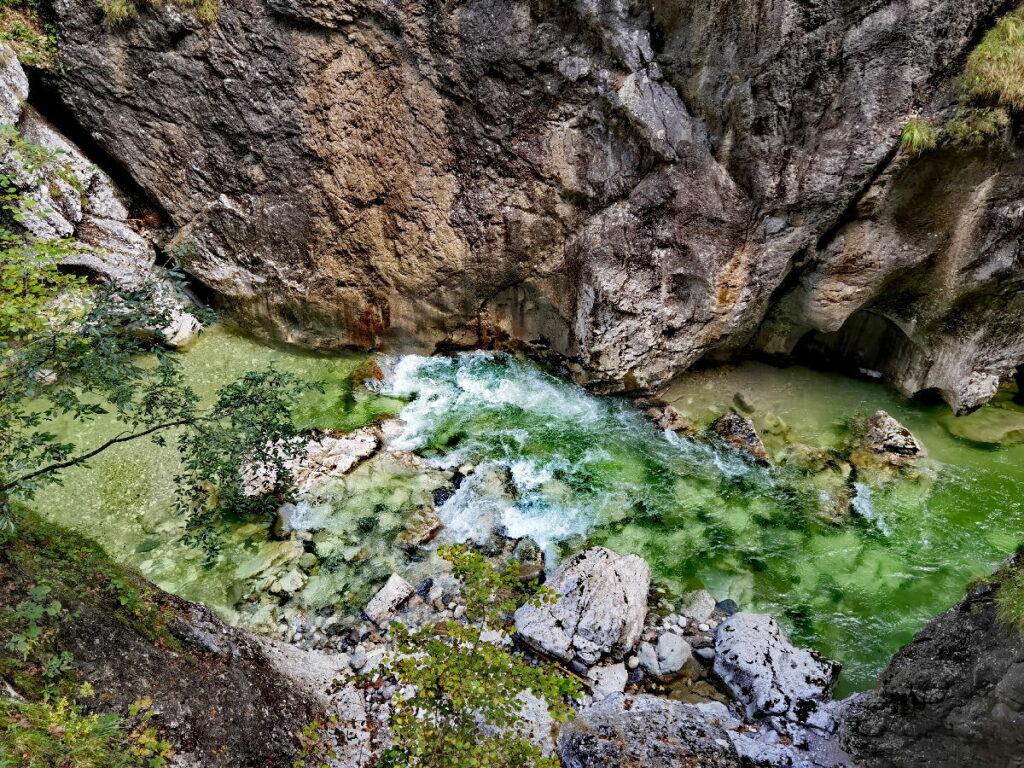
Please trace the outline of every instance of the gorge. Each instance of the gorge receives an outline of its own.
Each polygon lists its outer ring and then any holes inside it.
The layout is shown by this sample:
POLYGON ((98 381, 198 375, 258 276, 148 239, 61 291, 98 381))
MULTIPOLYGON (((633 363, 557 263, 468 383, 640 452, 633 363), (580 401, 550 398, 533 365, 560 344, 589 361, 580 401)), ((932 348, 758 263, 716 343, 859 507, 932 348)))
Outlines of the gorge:
MULTIPOLYGON (((154 371, 172 353, 190 390, 207 406, 249 369, 277 369, 311 385, 288 414, 303 436, 289 491, 254 484, 275 510, 217 520, 218 553, 191 546, 176 490, 184 467, 171 430, 161 445, 139 440, 110 448, 32 494, 30 519, 95 540, 152 604, 167 632, 156 635, 83 587, 80 639, 71 628, 47 634, 98 696, 82 696, 83 712, 127 712, 146 696, 171 766, 374 765, 387 754, 391 716, 408 690, 395 671, 394 619, 413 628, 473 623, 473 603, 442 556, 449 545, 467 545, 501 573, 511 561, 553 587, 552 621, 528 620, 521 596, 513 632, 492 641, 536 666, 552 663, 586 691, 565 726, 528 707, 529 741, 563 766, 1019 766, 1024 708, 1024 640, 1012 609, 1024 535, 1024 268, 1017 59, 1024 60, 1024 26, 1014 1, 760 0, 743 5, 681 0, 470 0, 224 0, 220 3, 52 0, 30 11, 54 44, 37 64, 1 19, 0 118, 20 137, 73 158, 72 178, 35 181, 39 222, 9 223, 38 238, 62 236, 86 246, 58 264, 66 273, 127 290, 155 281, 169 323, 137 364, 154 371), (976 57, 989 46, 1010 73, 993 92, 976 57), (578 651, 558 655, 556 634, 578 651)), ((58 546, 16 531, 0 569, 0 608, 17 613, 39 585, 23 559, 58 546)), ((44 420, 54 439, 87 449, 125 434, 115 411, 86 417, 76 410, 44 420)), ((18 676, 3 669, 8 702, 24 701, 18 676)), ((0 751, 15 767, 51 764, 0 751)))

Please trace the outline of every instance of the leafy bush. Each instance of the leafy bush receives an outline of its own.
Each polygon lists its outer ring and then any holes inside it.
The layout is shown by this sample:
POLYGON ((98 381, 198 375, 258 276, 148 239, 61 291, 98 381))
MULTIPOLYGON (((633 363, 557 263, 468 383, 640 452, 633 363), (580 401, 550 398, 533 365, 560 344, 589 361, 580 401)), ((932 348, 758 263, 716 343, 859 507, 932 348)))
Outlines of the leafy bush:
POLYGON ((57 43, 55 33, 52 27, 44 22, 39 13, 39 0, 0 0, 0 41, 9 45, 24 65, 46 69, 52 69, 56 64, 57 43))
MULTIPOLYGON (((381 766, 412 768, 532 768, 551 768, 558 765, 557 758, 543 758, 539 747, 527 740, 522 714, 524 693, 530 692, 544 700, 553 719, 563 723, 571 713, 566 700, 580 696, 579 682, 549 667, 533 665, 506 646, 483 639, 486 631, 507 642, 512 630, 510 618, 522 589, 516 564, 500 574, 477 553, 456 546, 440 552, 453 566, 453 574, 464 583, 465 621, 450 619, 414 631, 396 622, 390 627, 398 653, 387 658, 383 667, 403 689, 391 700, 394 708, 390 726, 396 743, 382 757, 381 766)), ((551 599, 550 593, 540 590, 528 599, 535 601, 551 599)))
POLYGON ((1018 109, 1024 107, 1024 7, 1019 7, 999 20, 995 27, 986 34, 979 45, 971 52, 966 64, 962 82, 965 89, 971 96, 1018 109))
POLYGON ((906 124, 900 138, 900 147, 909 153, 917 155, 936 147, 938 142, 938 132, 935 127, 925 120, 914 118, 906 124))
MULTIPOLYGON (((141 701, 132 706, 127 724, 115 714, 88 714, 66 696, 36 703, 0 700, 0 765, 4 768, 163 768, 171 754, 170 744, 159 739, 154 729, 148 726, 150 701, 141 701)), ((83 695, 90 695, 87 685, 83 695)))

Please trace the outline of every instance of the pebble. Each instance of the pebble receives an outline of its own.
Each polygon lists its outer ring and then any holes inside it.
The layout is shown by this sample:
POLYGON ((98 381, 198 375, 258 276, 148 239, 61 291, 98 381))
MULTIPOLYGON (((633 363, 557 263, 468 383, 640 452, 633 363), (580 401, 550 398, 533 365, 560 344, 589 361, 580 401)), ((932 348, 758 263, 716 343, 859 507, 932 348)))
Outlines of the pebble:
POLYGON ((453 609, 453 615, 455 619, 461 619, 465 614, 466 610, 465 606, 459 605, 453 609))
POLYGON ((443 596, 443 590, 440 586, 434 585, 430 590, 427 596, 427 599, 432 602, 440 601, 443 596))
POLYGON ((685 628, 687 625, 687 618, 681 615, 676 618, 676 622, 680 628, 685 628))
POLYGON ((357 645, 350 660, 350 665, 353 670, 359 670, 366 664, 366 653, 365 648, 361 645, 357 645))
POLYGON ((635 655, 631 655, 627 661, 627 667, 631 670, 636 669, 639 665, 639 658, 635 655))
POLYGON ((698 625, 698 629, 702 632, 709 632, 711 628, 709 624, 705 623, 702 623, 698 625))

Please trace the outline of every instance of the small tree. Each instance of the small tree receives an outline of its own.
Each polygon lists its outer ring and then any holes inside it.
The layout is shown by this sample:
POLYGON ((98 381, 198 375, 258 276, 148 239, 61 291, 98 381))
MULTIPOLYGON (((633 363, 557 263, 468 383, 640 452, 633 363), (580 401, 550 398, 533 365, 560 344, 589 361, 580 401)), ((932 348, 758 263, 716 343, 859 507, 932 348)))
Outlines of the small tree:
MULTIPOLYGON (((415 631, 395 622, 390 629, 396 645, 396 654, 386 659, 384 669, 403 687, 392 700, 391 729, 396 743, 382 756, 381 766, 421 768, 551 768, 560 764, 556 757, 544 758, 539 747, 528 740, 522 715, 524 693, 531 692, 543 700, 555 721, 564 722, 571 713, 566 700, 579 697, 581 690, 578 681, 548 666, 531 664, 520 654, 493 639, 508 640, 512 632, 511 615, 523 590, 516 563, 503 572, 496 571, 481 555, 459 546, 441 550, 442 556, 454 565, 454 575, 462 581, 466 607, 465 620, 450 619, 415 631), (497 633, 492 640, 484 640, 484 632, 497 633)), ((535 602, 551 599, 551 594, 541 588, 527 598, 535 602)))
POLYGON ((179 508, 188 515, 186 539, 216 553, 218 522, 229 515, 266 514, 288 498, 290 479, 286 465, 304 449, 291 418, 291 409, 302 392, 318 385, 301 383, 294 375, 272 369, 248 373, 220 390, 213 405, 205 408, 186 381, 175 354, 162 346, 163 332, 171 320, 164 296, 167 291, 154 281, 130 291, 109 283, 94 284, 61 270, 61 263, 86 247, 74 240, 35 237, 25 223, 41 213, 33 198, 34 190, 56 178, 75 183, 69 167, 59 155, 28 142, 10 126, 0 127, 0 440, 0 527, 11 526, 12 502, 31 498, 42 485, 60 482, 65 469, 88 465, 89 460, 118 444, 148 438, 162 444, 174 434, 185 466, 178 478, 179 508), (103 417, 123 424, 123 431, 99 445, 86 448, 59 439, 48 425, 61 416, 83 421, 103 417), (275 479, 268 502, 262 495, 247 496, 242 489, 241 468, 248 463, 260 464, 275 479))

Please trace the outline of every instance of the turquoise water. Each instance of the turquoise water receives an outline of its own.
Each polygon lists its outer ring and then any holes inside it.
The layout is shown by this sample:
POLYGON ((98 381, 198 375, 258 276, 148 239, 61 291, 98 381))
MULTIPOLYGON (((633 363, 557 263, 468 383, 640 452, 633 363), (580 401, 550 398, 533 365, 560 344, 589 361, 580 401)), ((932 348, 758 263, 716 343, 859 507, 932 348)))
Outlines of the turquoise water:
MULTIPOLYGON (((239 525, 229 533, 226 551, 214 564, 178 543, 182 521, 171 512, 175 453, 148 443, 122 447, 96 461, 92 470, 69 473, 65 487, 46 490, 36 506, 52 518, 85 531, 165 588, 212 605, 231 621, 272 632, 287 620, 270 585, 293 570, 305 585, 292 601, 303 610, 354 609, 392 571, 414 567, 392 541, 408 516, 437 497, 446 540, 484 540, 494 529, 511 536, 530 535, 556 560, 568 551, 594 542, 647 557, 668 605, 698 586, 781 618, 799 640, 844 663, 841 692, 867 688, 891 655, 926 621, 958 599, 969 582, 987 574, 1024 539, 1024 444, 993 444, 994 439, 1018 440, 1024 410, 1007 402, 954 422, 945 408, 908 402, 881 385, 803 369, 750 364, 689 374, 676 381, 665 395, 700 429, 736 402, 748 409, 775 463, 764 469, 724 446, 659 431, 625 399, 597 398, 521 359, 488 353, 381 361, 388 375, 376 395, 351 386, 349 375, 364 357, 327 358, 268 348, 215 328, 183 360, 195 388, 207 395, 239 373, 269 363, 327 383, 326 395, 309 397, 297 413, 302 423, 321 428, 348 429, 398 409, 406 425, 388 452, 313 494, 304 508, 307 543, 273 541, 264 525, 239 525), (848 479, 842 458, 852 420, 885 409, 913 430, 929 452, 913 471, 897 476, 864 472, 848 479), (825 499, 849 500, 856 512, 837 525, 825 499), (298 568, 305 551, 316 553, 316 565, 298 568), (833 467, 820 468, 822 455, 831 456, 833 467)), ((114 425, 63 426, 83 447, 102 439, 114 425)))

